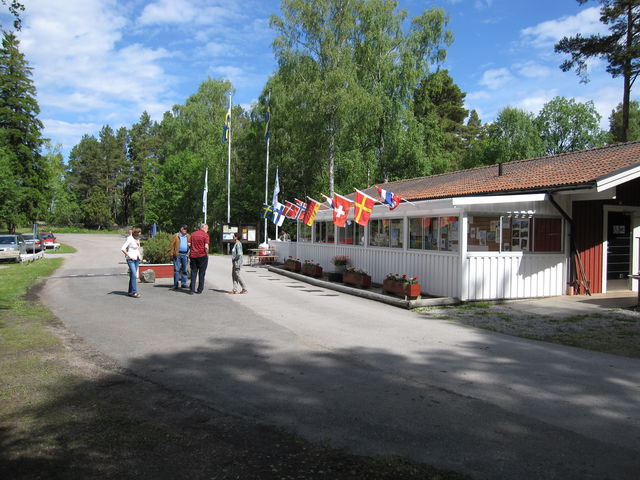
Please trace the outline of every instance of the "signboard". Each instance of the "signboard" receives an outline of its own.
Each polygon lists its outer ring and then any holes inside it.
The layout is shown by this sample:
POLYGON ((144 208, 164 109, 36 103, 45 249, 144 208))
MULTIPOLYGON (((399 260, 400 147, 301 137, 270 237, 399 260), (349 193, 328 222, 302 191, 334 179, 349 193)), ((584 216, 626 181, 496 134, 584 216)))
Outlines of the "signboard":
POLYGON ((257 227, 252 225, 236 226, 227 225, 223 225, 222 236, 222 242, 233 242, 233 237, 234 233, 241 232, 242 236, 242 242, 256 242, 257 236, 257 227))

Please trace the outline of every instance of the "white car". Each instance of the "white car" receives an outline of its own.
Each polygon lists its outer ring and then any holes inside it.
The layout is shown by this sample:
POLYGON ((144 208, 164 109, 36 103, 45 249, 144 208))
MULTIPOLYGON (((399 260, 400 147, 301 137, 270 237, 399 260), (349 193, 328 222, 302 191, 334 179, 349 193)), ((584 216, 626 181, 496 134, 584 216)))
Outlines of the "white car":
POLYGON ((16 262, 21 262, 21 255, 26 254, 26 245, 22 236, 18 234, 0 234, 0 260, 8 260, 16 262))

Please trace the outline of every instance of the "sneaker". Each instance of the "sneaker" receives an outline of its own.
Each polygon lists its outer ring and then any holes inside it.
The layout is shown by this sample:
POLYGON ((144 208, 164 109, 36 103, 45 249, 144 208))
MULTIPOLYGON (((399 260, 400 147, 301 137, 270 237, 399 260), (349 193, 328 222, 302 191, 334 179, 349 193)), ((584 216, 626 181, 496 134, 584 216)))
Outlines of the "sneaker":
POLYGON ((188 295, 194 295, 194 292, 190 290, 188 293, 190 294, 188 295))
POLYGON ((240 294, 244 294, 248 293, 248 291, 244 289, 239 292, 240 294))
POLYGON ((171 291, 175 291, 179 290, 178 286, 174 286, 170 288, 171 291))

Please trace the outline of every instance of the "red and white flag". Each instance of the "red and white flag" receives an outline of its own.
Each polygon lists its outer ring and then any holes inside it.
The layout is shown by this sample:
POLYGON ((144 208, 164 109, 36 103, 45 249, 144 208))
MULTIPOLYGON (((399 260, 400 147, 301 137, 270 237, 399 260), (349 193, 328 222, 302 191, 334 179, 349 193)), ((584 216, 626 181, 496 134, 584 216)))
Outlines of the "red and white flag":
POLYGON ((288 218, 295 219, 299 209, 299 207, 291 202, 287 201, 285 201, 285 208, 283 212, 284 216, 288 218))
POLYGON ((353 202, 347 198, 338 194, 334 194, 334 198, 332 203, 333 209, 333 221, 336 226, 340 227, 344 227, 351 208, 353 202))

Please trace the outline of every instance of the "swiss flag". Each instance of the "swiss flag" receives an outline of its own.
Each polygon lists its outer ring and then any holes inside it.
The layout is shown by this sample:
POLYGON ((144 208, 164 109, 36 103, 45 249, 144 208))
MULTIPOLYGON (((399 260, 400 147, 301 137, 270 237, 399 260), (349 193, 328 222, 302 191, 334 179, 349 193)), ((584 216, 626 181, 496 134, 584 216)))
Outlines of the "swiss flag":
POLYGON ((363 193, 356 189, 354 212, 354 218, 357 223, 363 226, 367 226, 368 225, 371 213, 376 200, 363 193))
POLYGON ((351 208, 353 202, 348 199, 347 198, 337 194, 335 194, 333 201, 333 221, 336 226, 340 227, 344 227, 351 208))

